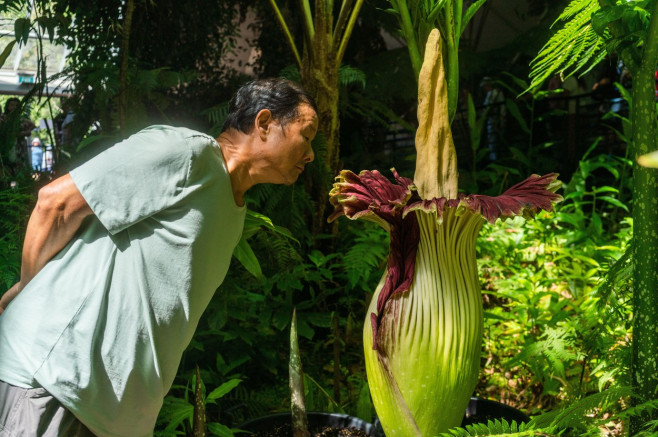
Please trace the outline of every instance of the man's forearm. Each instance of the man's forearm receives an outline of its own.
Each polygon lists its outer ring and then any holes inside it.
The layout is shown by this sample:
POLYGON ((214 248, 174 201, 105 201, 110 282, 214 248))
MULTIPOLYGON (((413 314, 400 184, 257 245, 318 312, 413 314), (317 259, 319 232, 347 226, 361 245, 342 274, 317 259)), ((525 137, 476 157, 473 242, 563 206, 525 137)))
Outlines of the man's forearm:
POLYGON ((91 214, 91 210, 73 182, 69 175, 65 175, 40 190, 37 204, 30 217, 27 228, 23 247, 21 273, 21 283, 24 287, 43 267, 46 263, 64 247, 74 236, 85 217, 91 214))

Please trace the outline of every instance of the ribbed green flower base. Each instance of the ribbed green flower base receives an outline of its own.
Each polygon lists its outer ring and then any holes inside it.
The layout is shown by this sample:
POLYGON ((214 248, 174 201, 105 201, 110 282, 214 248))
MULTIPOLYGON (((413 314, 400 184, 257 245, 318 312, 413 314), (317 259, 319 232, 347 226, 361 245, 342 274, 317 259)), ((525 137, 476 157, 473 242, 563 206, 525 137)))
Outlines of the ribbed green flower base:
POLYGON ((370 314, 377 311, 377 299, 383 285, 385 276, 378 286, 369 308, 364 328, 364 343, 367 374, 374 405, 387 437, 433 436, 459 425, 477 382, 482 338, 483 316, 475 253, 476 238, 485 220, 478 214, 467 211, 457 217, 453 208, 446 208, 441 223, 437 222, 437 213, 420 211, 416 213, 421 233, 416 260, 414 278, 411 288, 408 292, 396 294, 387 302, 378 332, 378 351, 372 349, 373 337, 370 314))

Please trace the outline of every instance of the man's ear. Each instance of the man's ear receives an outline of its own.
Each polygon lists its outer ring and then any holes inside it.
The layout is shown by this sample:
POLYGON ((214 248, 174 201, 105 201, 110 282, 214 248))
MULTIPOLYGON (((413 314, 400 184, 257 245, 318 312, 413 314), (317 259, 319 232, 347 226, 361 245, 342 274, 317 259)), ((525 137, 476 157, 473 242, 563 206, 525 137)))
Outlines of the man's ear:
POLYGON ((257 114, 254 121, 256 131, 261 140, 265 141, 268 133, 269 133, 271 126, 274 121, 273 115, 269 109, 261 109, 257 114))

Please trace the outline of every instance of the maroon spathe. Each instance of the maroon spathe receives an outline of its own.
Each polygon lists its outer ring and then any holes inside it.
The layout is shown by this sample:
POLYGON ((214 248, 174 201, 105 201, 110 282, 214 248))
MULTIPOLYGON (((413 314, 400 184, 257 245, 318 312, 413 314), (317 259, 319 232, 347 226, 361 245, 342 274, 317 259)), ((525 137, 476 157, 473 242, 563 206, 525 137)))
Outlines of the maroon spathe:
POLYGON ((543 176, 533 175, 522 182, 511 187, 498 197, 473 194, 467 196, 460 194, 457 199, 436 198, 432 199, 421 199, 411 179, 400 177, 393 168, 394 182, 389 180, 376 170, 372 171, 363 171, 358 175, 348 170, 341 171, 330 194, 330 200, 335 209, 328 220, 332 221, 343 215, 351 219, 364 218, 388 225, 390 237, 390 246, 387 277, 377 300, 377 314, 372 313, 371 318, 373 333, 373 349, 377 350, 377 334, 387 302, 394 294, 409 291, 413 279, 416 255, 420 237, 418 222, 415 215, 419 211, 436 214, 439 221, 447 208, 464 208, 480 215, 492 224, 499 218, 504 219, 520 215, 527 217, 533 216, 541 210, 552 211, 554 204, 563 198, 554 192, 561 185, 555 172, 543 176))

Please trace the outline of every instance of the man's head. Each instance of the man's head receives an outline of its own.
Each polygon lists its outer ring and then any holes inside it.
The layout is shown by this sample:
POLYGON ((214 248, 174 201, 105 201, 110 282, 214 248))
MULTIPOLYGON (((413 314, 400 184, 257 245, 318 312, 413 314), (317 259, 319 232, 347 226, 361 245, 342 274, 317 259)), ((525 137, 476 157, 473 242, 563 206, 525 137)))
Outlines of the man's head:
POLYGON ((223 125, 222 132, 232 128, 247 134, 253 130, 256 117, 261 110, 268 109, 271 113, 273 118, 277 120, 283 125, 299 116, 299 104, 308 104, 317 114, 317 107, 312 97, 296 83, 285 79, 272 78, 252 81, 242 86, 230 101, 229 113, 223 125))

